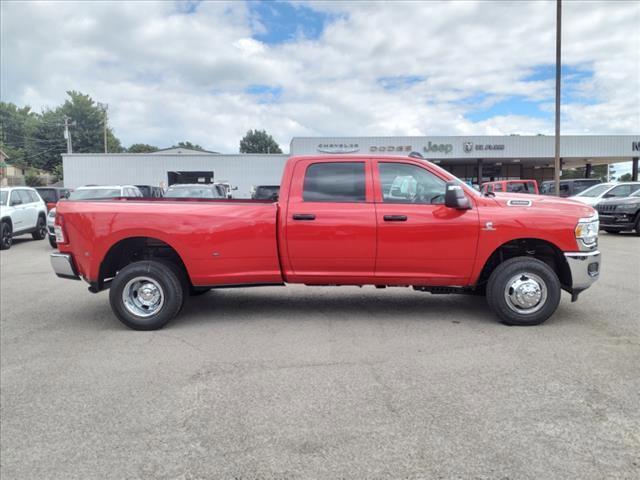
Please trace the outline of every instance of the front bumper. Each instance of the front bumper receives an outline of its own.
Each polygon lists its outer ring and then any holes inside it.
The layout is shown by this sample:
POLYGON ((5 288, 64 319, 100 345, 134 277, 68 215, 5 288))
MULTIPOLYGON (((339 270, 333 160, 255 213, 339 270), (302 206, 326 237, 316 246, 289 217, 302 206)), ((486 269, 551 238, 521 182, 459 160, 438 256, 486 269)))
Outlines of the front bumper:
POLYGON ((572 282, 571 287, 571 293, 576 296, 582 291, 590 287, 599 277, 600 272, 601 256, 600 252, 596 250, 592 252, 570 252, 564 254, 571 273, 572 282))
POLYGON ((632 213, 618 213, 614 214, 600 214, 600 229, 608 228, 629 229, 633 229, 635 225, 635 215, 632 213))
POLYGON ((51 264, 54 271, 58 277, 69 279, 80 280, 80 277, 77 272, 72 256, 68 254, 58 253, 51 253, 50 258, 51 264))

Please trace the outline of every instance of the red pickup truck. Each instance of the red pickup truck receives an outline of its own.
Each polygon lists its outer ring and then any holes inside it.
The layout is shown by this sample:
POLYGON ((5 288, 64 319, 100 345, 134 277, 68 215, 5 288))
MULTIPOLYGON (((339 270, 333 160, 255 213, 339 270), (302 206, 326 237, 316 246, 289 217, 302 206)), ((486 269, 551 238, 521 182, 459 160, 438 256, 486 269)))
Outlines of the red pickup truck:
POLYGON ((569 200, 523 194, 480 194, 441 168, 423 159, 392 156, 292 156, 285 167, 278 201, 214 199, 168 199, 124 198, 88 201, 63 200, 58 204, 55 229, 59 251, 50 257, 58 277, 87 280, 93 293, 110 288, 110 302, 115 315, 130 328, 145 330, 161 328, 179 312, 186 297, 212 288, 292 284, 403 286, 433 293, 472 293, 486 295, 489 305, 503 322, 514 325, 534 325, 544 322, 557 308, 563 288, 575 299, 599 277, 600 254, 597 248, 598 216, 594 208, 569 200))

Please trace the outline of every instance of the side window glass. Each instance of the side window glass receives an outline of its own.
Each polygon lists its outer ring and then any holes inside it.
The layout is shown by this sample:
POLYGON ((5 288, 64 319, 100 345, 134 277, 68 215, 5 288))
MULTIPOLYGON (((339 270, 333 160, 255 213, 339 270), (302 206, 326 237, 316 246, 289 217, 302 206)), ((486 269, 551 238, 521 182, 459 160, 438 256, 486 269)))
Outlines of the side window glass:
POLYGON ((306 171, 303 188, 303 200, 307 202, 336 202, 349 203, 366 201, 366 187, 365 166, 364 162, 342 162, 330 163, 315 163, 308 167, 306 171))
POLYGON ((18 192, 20 200, 21 199, 23 204, 32 203, 32 201, 28 191, 24 190, 19 190, 18 192))
POLYGON ((494 187, 494 191, 497 192, 501 192, 503 191, 502 184, 495 184, 494 187))
POLYGON ((399 163, 390 163, 382 162, 378 164, 383 198, 383 202, 390 203, 444 204, 445 188, 445 182, 426 170, 415 165, 399 163))
POLYGON ((631 192, 630 186, 628 185, 623 185, 616 187, 609 192, 609 196, 618 197, 624 197, 628 196, 631 192))
POLYGON ((28 193, 31 199, 31 202, 40 202, 41 199, 40 198, 36 192, 32 191, 28 191, 28 193))
POLYGON ((17 190, 15 190, 11 192, 11 193, 9 205, 11 206, 12 205, 23 203, 21 199, 17 190))

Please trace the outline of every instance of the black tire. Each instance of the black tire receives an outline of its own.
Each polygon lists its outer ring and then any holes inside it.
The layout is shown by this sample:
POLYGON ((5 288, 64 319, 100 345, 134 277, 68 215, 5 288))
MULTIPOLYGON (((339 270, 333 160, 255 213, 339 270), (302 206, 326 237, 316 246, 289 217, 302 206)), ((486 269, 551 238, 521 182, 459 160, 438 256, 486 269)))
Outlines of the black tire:
POLYGON ((7 222, 3 221, 0 225, 0 250, 7 250, 11 248, 12 242, 12 229, 11 225, 7 222))
POLYGON ((545 263, 537 259, 526 257, 517 257, 508 260, 499 265, 492 273, 487 284, 487 300, 490 307, 498 316, 502 322, 508 325, 529 326, 541 324, 549 318, 557 309, 561 295, 561 287, 560 282, 554 270, 545 263), (529 285, 537 285, 541 282, 543 287, 539 290, 546 293, 546 297, 542 293, 539 303, 528 309, 518 305, 510 300, 517 293, 510 287, 514 284, 514 280, 522 285, 525 281, 529 285))
POLYGON ((51 235, 48 235, 48 240, 50 244, 51 247, 55 249, 57 248, 57 243, 55 237, 51 235))
POLYGON ((110 302, 113 311, 120 321, 134 330, 155 330, 161 328, 178 314, 184 302, 184 286, 171 263, 157 260, 146 260, 130 264, 119 271, 112 283, 109 294, 110 302), (145 300, 137 293, 149 285, 158 292, 161 300, 156 301, 157 311, 153 312, 153 307, 146 307, 153 313, 146 313, 143 305, 139 306, 145 300), (125 303, 124 297, 128 299, 128 303, 125 303), (142 285, 138 290, 137 285, 142 285), (144 313, 136 314, 135 311, 144 313))
POLYGON ((189 295, 192 296, 199 296, 208 293, 211 289, 211 287, 198 287, 190 286, 189 289, 189 295))
POLYGON ((35 240, 43 240, 47 235, 47 231, 46 218, 43 216, 39 216, 36 226, 36 230, 32 234, 32 238, 35 240))
POLYGON ((616 229, 604 228, 604 231, 610 234, 618 234, 622 231, 620 229, 616 229))
POLYGON ((638 213, 637 216, 635 224, 635 234, 636 236, 640 236, 640 213, 638 213))

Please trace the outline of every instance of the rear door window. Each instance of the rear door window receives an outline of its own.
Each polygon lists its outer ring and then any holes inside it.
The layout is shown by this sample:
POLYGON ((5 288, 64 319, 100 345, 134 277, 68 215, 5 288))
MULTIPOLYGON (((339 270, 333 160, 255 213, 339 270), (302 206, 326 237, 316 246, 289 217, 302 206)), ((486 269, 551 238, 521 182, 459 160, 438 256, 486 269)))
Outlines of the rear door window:
POLYGON ((324 162, 310 165, 306 171, 303 188, 303 201, 308 202, 330 202, 343 203, 366 202, 366 185, 365 162, 324 162))
POLYGON ((30 196, 28 191, 24 190, 18 190, 18 194, 23 204, 32 203, 32 200, 30 196))
POLYGON ((41 197, 35 191, 29 190, 27 192, 30 198, 32 203, 39 202, 41 201, 41 197))

